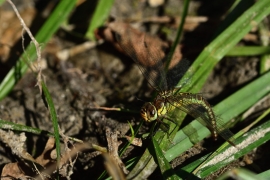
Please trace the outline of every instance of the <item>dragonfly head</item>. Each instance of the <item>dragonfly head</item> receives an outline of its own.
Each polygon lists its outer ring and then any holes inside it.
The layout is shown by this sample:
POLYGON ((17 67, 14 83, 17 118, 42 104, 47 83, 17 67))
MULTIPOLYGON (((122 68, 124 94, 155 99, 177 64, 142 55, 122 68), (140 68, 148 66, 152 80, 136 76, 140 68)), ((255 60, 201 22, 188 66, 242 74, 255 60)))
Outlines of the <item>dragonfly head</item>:
POLYGON ((149 122, 156 120, 158 116, 157 111, 155 107, 152 103, 148 102, 146 103, 145 103, 141 109, 140 113, 142 118, 146 121, 149 122))

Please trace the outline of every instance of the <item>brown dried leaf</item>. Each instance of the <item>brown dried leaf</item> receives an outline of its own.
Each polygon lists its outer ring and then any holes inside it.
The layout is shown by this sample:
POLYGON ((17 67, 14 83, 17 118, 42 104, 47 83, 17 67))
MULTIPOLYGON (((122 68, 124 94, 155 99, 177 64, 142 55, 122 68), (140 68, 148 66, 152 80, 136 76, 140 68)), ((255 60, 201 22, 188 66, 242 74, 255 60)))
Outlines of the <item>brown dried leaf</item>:
MULTIPOLYGON (((21 38, 22 34, 22 27, 20 22, 17 17, 13 11, 2 10, 0 13, 1 20, 0 37, 1 35, 0 44, 1 44, 0 49, 0 55, 1 59, 6 60, 8 57, 12 46, 21 38)), ((24 19, 25 23, 29 26, 35 16, 36 12, 36 11, 33 7, 29 7, 25 9, 23 9, 20 13, 21 17, 24 19)))
POLYGON ((28 176, 32 176, 36 174, 37 173, 32 170, 38 168, 39 170, 45 168, 43 167, 54 161, 51 157, 50 159, 50 153, 54 148, 55 141, 52 137, 47 141, 46 146, 43 152, 36 160, 28 153, 24 150, 19 154, 19 157, 21 157, 23 161, 20 163, 10 163, 5 165, 2 172, 1 176, 2 178, 6 176, 9 177, 20 178, 24 178, 28 176))
POLYGON ((50 157, 51 151, 54 150, 55 140, 53 137, 50 137, 47 142, 45 147, 44 150, 41 155, 36 158, 36 162, 42 165, 42 166, 46 166, 49 163, 53 161, 54 163, 54 159, 50 157))
POLYGON ((2 171, 1 178, 2 179, 9 179, 16 178, 14 179, 24 178, 25 176, 24 172, 21 169, 18 164, 20 163, 17 162, 15 163, 10 163, 5 165, 2 171))

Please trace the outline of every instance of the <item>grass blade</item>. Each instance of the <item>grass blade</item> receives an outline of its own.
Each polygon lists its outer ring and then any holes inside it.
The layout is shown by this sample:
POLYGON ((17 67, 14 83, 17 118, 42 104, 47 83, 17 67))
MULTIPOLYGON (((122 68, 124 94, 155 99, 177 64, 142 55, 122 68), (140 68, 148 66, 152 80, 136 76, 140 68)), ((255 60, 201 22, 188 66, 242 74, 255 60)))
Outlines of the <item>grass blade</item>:
POLYGON ((160 169, 164 179, 179 179, 172 168, 170 164, 166 159, 160 147, 158 142, 157 142, 154 137, 152 140, 153 146, 155 152, 154 154, 154 158, 160 169))
POLYGON ((260 46, 244 46, 240 47, 235 47, 229 51, 226 55, 227 56, 254 56, 268 54, 270 53, 270 47, 260 46))
POLYGON ((112 6, 113 6, 114 2, 114 0, 99 0, 98 3, 97 8, 96 6, 95 11, 92 18, 87 31, 86 36, 87 37, 92 40, 95 40, 95 36, 94 32, 98 27, 102 26, 105 21, 107 20, 112 6))
POLYGON ((44 82, 42 81, 41 83, 44 97, 46 101, 47 105, 48 108, 50 113, 53 125, 54 130, 54 134, 56 146, 57 160, 57 169, 59 168, 61 155, 60 142, 60 138, 58 126, 58 122, 57 115, 55 110, 53 101, 49 92, 44 82))

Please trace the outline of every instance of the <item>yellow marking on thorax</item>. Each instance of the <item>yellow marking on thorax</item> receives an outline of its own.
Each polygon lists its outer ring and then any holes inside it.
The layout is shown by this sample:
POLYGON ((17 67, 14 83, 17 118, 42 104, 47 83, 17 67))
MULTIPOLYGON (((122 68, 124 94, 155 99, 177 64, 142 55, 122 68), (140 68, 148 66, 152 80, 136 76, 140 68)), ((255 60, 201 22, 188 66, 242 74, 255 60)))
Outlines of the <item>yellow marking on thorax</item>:
POLYGON ((157 111, 159 116, 164 115, 167 113, 167 109, 164 105, 163 107, 158 109, 157 111))

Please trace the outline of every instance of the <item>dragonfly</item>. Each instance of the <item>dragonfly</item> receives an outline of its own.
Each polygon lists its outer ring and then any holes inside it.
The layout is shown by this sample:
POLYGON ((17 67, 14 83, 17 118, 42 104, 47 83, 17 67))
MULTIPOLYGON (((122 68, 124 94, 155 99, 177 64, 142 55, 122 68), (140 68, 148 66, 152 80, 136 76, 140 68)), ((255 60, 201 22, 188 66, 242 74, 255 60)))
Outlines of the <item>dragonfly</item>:
POLYGON ((218 135, 219 135, 232 145, 235 146, 233 134, 230 130, 224 127, 220 119, 217 118, 210 104, 200 94, 196 94, 185 92, 178 92, 182 87, 175 87, 175 79, 180 80, 178 79, 184 75, 180 72, 178 70, 169 72, 171 71, 166 71, 167 66, 166 61, 169 58, 165 55, 166 53, 162 50, 148 45, 154 45, 155 38, 146 35, 135 30, 129 26, 120 29, 119 27, 124 27, 121 25, 113 27, 116 39, 119 45, 124 51, 128 55, 133 59, 152 88, 154 88, 157 92, 156 98, 151 102, 146 102, 142 107, 140 111, 140 115, 146 122, 159 121, 165 117, 168 112, 173 110, 176 108, 190 115, 196 119, 210 130, 214 139, 217 140, 218 135))

